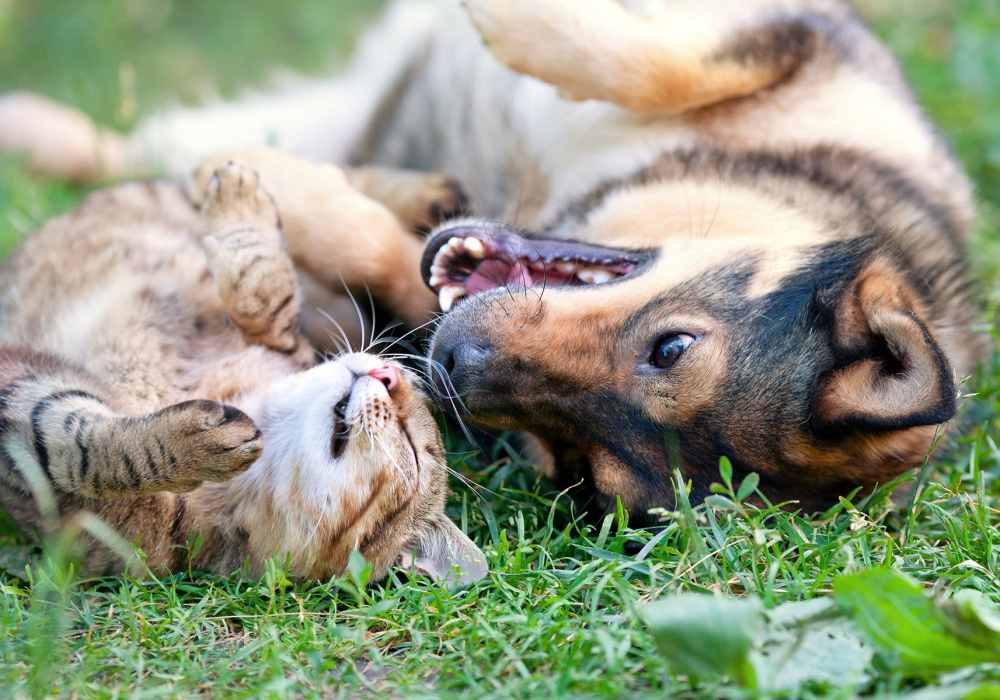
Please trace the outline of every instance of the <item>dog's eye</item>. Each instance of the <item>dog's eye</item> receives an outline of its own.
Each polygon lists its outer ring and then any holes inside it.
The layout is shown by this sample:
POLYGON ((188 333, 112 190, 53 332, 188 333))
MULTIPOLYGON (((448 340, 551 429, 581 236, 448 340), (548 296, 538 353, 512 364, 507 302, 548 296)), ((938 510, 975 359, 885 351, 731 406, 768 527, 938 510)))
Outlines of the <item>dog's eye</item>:
POLYGON ((664 336, 658 340, 650 358, 650 364, 661 370, 670 370, 688 347, 694 343, 695 337, 685 333, 677 333, 664 336))

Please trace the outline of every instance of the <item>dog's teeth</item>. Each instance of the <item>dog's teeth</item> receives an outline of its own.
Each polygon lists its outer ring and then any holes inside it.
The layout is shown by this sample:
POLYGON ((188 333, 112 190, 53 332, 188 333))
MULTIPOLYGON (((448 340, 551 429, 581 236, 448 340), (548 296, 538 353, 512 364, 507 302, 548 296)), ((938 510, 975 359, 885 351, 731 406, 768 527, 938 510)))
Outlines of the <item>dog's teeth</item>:
POLYGON ((580 280, 588 284, 601 284, 610 281, 612 278, 611 274, 604 270, 596 269, 586 269, 578 272, 577 275, 580 280))
POLYGON ((574 274, 577 268, 575 264, 568 262, 557 262, 555 265, 556 269, 561 273, 566 274, 574 274))
POLYGON ((456 237, 451 239, 450 239, 446 245, 447 249, 452 251, 457 252, 463 248, 463 239, 456 237))
POLYGON ((456 301, 465 295, 465 288, 459 285, 449 285, 442 288, 439 293, 439 304, 442 311, 446 312, 450 311, 456 301))
POLYGON ((479 259, 485 258, 485 248, 482 242, 475 238, 465 238, 463 244, 465 251, 473 257, 479 259))
POLYGON ((432 269, 437 268, 446 269, 445 264, 450 258, 447 247, 443 247, 436 255, 432 263, 432 269))
POLYGON ((431 273, 440 276, 445 276, 447 273, 447 267, 441 264, 435 262, 431 267, 431 273))
POLYGON ((435 288, 439 287, 444 284, 447 278, 434 272, 431 276, 429 280, 430 286, 435 288))

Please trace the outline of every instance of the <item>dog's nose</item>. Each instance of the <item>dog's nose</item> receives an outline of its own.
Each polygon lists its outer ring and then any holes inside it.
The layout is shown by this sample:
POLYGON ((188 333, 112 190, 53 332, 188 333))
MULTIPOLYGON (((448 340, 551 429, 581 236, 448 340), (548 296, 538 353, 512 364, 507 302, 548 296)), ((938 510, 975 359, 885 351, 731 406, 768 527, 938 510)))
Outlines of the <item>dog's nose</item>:
POLYGON ((467 338, 453 338, 447 342, 439 343, 435 346, 431 358, 431 369, 437 389, 447 396, 460 396, 471 388, 481 376, 491 354, 488 344, 467 338))

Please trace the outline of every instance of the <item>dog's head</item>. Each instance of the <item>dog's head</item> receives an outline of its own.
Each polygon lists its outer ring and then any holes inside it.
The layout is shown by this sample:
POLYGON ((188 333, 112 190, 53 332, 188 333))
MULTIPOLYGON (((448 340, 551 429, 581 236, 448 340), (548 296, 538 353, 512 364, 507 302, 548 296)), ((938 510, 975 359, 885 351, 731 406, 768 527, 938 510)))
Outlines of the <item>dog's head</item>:
POLYGON ((724 455, 740 470, 758 472, 767 495, 815 508, 854 486, 884 482, 924 459, 939 426, 954 417, 956 394, 951 367, 931 329, 928 290, 910 273, 903 257, 876 230, 831 231, 859 218, 809 211, 751 187, 716 181, 646 181, 607 189, 586 206, 578 206, 540 236, 481 221, 453 222, 428 240, 423 272, 448 312, 435 334, 430 358, 443 392, 455 394, 479 425, 529 431, 549 450, 558 482, 585 482, 608 503, 618 495, 634 513, 674 503, 671 473, 676 467, 692 482, 694 499, 706 496, 724 455))

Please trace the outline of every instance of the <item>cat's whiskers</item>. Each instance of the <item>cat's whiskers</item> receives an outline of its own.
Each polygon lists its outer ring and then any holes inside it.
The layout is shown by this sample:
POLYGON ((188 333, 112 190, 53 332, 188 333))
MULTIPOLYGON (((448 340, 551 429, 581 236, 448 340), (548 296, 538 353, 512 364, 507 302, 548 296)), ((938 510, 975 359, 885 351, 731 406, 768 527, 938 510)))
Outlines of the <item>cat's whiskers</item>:
POLYGON ((403 341, 414 334, 433 324, 438 322, 439 318, 435 317, 422 324, 408 331, 388 345, 382 352, 386 352, 398 343, 403 341))
MULTIPOLYGON (((366 284, 364 288, 369 302, 369 308, 371 312, 370 320, 371 326, 371 337, 367 346, 366 347, 371 347, 375 341, 375 335, 376 311, 373 297, 369 288, 366 284)), ((367 352, 366 348, 365 352, 367 352)))
MULTIPOLYGON (((340 282, 352 304, 356 312, 361 331, 361 347, 367 347, 371 341, 366 341, 366 335, 368 332, 368 325, 366 324, 363 312, 354 295, 346 283, 342 275, 340 275, 340 282)), ((374 315, 371 321, 371 333, 374 338, 374 315)))
POLYGON ((404 353, 395 353, 385 357, 389 359, 411 359, 421 362, 426 361, 432 370, 436 372, 446 386, 447 393, 440 391, 434 382, 428 376, 428 383, 434 393, 447 400, 451 404, 454 416, 467 440, 474 446, 478 448, 478 443, 460 414, 459 407, 466 413, 470 413, 456 390, 447 372, 440 363, 430 358, 404 353))
MULTIPOLYGON (((337 342, 338 348, 341 348, 341 352, 353 352, 349 338, 341 324, 324 309, 317 309, 321 315, 329 321, 340 334, 343 344, 342 346, 337 342)), ((330 333, 331 340, 336 341, 330 333)))

